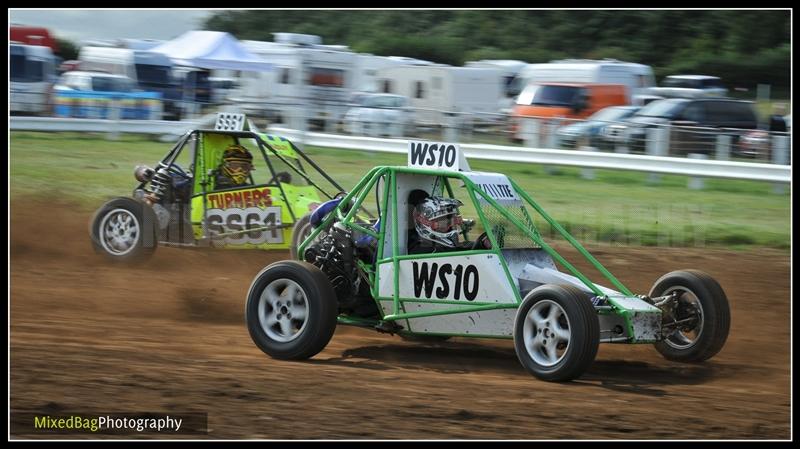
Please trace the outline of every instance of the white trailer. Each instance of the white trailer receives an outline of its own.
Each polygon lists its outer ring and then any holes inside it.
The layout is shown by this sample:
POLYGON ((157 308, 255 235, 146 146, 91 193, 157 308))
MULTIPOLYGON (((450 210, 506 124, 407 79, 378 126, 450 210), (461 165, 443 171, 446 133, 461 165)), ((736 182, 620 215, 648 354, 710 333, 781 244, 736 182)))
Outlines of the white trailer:
POLYGON ((357 55, 345 47, 321 45, 318 36, 274 32, 275 42, 252 41, 246 40, 242 42, 246 49, 275 66, 275 70, 267 72, 243 72, 239 88, 229 99, 246 112, 285 122, 302 116, 327 128, 341 122, 347 107, 347 103, 354 89, 357 55))
POLYGON ((407 65, 408 62, 400 60, 395 57, 378 56, 370 54, 357 54, 357 58, 355 74, 354 91, 362 93, 376 93, 383 92, 383 87, 379 81, 378 71, 382 69, 407 65))
POLYGON ((407 96, 412 107, 416 108, 415 121, 422 125, 441 125, 447 123, 448 115, 453 114, 464 119, 468 118, 477 122, 491 122, 498 111, 504 98, 502 72, 496 69, 457 67, 445 65, 387 67, 378 71, 380 80, 387 92, 407 96))
POLYGON ((493 68, 501 70, 503 79, 503 90, 505 97, 501 105, 501 112, 510 113, 517 97, 525 86, 521 82, 519 75, 529 64, 520 60, 480 60, 476 61, 468 61, 464 67, 487 68, 493 68))
POLYGON ((655 86, 655 80, 651 66, 642 64, 625 62, 610 59, 600 60, 568 59, 528 65, 519 73, 524 86, 547 82, 565 82, 611 84, 621 84, 627 87, 626 91, 630 104, 639 104, 638 98, 651 94, 650 89, 655 86))
POLYGON ((529 64, 523 61, 517 60, 480 60, 476 61, 469 61, 465 63, 465 67, 484 68, 494 68, 502 71, 505 93, 507 97, 513 97, 519 94, 522 86, 515 86, 515 82, 520 74, 529 64))

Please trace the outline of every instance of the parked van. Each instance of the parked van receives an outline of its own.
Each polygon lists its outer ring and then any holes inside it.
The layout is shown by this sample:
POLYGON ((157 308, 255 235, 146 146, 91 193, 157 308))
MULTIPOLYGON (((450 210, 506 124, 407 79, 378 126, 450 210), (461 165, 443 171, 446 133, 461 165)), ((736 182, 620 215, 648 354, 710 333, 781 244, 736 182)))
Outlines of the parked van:
POLYGON ((621 106, 630 104, 626 92, 625 86, 618 84, 547 83, 529 84, 518 97, 513 111, 512 132, 515 140, 520 140, 519 131, 520 117, 554 118, 577 120, 585 119, 600 110, 610 106, 621 106))
POLYGON ((531 64, 521 71, 520 75, 525 85, 545 83, 550 82, 565 83, 621 84, 626 87, 627 104, 642 105, 640 96, 651 95, 651 90, 655 85, 655 79, 651 67, 643 64, 624 62, 611 59, 603 60, 592 60, 570 59, 553 61, 549 63, 531 64))
POLYGON ((625 105, 629 104, 625 91, 625 86, 618 84, 547 83, 529 85, 518 97, 514 111, 514 116, 543 117, 558 117, 570 119, 583 119, 606 107, 625 105))
POLYGON ((160 93, 165 103, 163 108, 166 118, 180 118, 179 102, 182 95, 181 88, 172 75, 173 65, 171 60, 163 54, 146 51, 123 48, 86 46, 81 49, 79 56, 81 70, 88 71, 99 71, 111 74, 125 76, 133 80, 140 90, 160 93))
POLYGON ((10 110, 11 114, 24 113, 42 115, 49 114, 51 107, 51 97, 53 86, 56 80, 56 61, 49 47, 34 45, 26 45, 11 43, 9 47, 10 97, 10 110))

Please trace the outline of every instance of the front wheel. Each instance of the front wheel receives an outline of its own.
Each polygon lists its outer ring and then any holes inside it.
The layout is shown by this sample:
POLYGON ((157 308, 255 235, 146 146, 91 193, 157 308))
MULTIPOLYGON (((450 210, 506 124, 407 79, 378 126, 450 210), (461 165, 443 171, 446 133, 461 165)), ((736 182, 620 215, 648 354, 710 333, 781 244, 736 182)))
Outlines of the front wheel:
POLYGON ((145 260, 154 253, 157 245, 157 220, 154 212, 151 207, 138 200, 131 198, 122 197, 111 200, 98 209, 91 222, 90 233, 93 247, 95 251, 104 255, 110 260, 117 262, 136 262, 145 260))
POLYGON ((682 270, 668 273, 657 280, 649 294, 651 298, 663 297, 673 295, 673 299, 666 301, 660 307, 662 311, 662 326, 666 331, 663 340, 655 343, 655 348, 668 360, 683 362, 701 362, 710 358, 721 350, 728 336, 730 325, 730 313, 728 300, 720 285, 710 275, 698 270, 682 270))
POLYGON ((548 381, 569 381, 582 375, 595 359, 599 344, 599 323, 597 314, 586 294, 574 286, 547 284, 536 288, 528 294, 517 311, 514 328, 514 342, 517 355, 524 368, 535 377, 548 381))
POLYGON ((336 327, 338 306, 333 288, 327 277, 319 268, 305 262, 295 261, 281 261, 269 265, 256 276, 248 292, 245 315, 249 332, 254 342, 263 352, 277 359, 294 360, 308 359, 323 350, 332 337, 336 327))

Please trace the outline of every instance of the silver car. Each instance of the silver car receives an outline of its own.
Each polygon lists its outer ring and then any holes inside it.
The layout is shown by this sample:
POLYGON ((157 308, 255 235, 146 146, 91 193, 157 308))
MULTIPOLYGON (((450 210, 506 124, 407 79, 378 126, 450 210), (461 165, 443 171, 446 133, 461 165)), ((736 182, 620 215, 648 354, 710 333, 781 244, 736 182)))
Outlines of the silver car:
POLYGON ((356 135, 379 136, 402 137, 408 134, 413 123, 413 112, 409 109, 407 97, 401 95, 385 94, 371 94, 359 97, 357 105, 349 109, 344 118, 346 130, 350 133, 356 135))
POLYGON ((661 87, 651 88, 651 94, 657 95, 667 98, 717 98, 726 97, 728 92, 719 77, 703 75, 671 75, 662 80, 661 87))

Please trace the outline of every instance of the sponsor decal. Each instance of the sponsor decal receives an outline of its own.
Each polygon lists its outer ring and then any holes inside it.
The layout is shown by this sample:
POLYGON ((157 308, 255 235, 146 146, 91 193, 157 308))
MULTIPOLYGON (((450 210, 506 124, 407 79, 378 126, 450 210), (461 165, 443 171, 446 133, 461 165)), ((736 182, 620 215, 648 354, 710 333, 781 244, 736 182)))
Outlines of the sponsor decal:
MULTIPOLYGON (((501 261, 495 254, 483 254, 461 255, 457 253, 451 253, 437 257, 429 257, 401 260, 398 265, 399 273, 398 295, 402 298, 414 298, 433 301, 442 300, 460 301, 465 305, 487 302, 512 304, 518 301, 513 285, 510 283, 501 261)), ((389 262, 379 264, 379 296, 384 297, 391 297, 395 295, 393 278, 394 274, 394 264, 389 262)))
POLYGON ((207 214, 207 227, 210 235, 229 234, 224 237, 224 242, 229 245, 246 244, 279 243, 283 243, 283 231, 278 227, 282 225, 281 216, 281 207, 274 206, 263 208, 258 207, 217 209, 208 209, 207 214))
POLYGON ((459 145, 451 143, 444 143, 413 141, 409 141, 408 160, 408 166, 412 167, 429 168, 436 168, 454 171, 469 171, 469 167, 459 145))
POLYGON ((512 200, 516 199, 516 195, 510 185, 504 184, 493 184, 489 183, 487 184, 478 184, 478 187, 494 199, 505 200, 512 200))
POLYGON ((413 261, 412 265, 413 275, 414 297, 430 299, 434 297, 438 299, 446 299, 452 296, 456 300, 463 298, 472 302, 477 296, 480 285, 479 273, 477 267, 470 265, 443 263, 443 264, 413 261))
POLYGON ((268 207, 272 205, 271 192, 269 188, 261 188, 241 191, 213 193, 207 194, 208 206, 213 209, 243 208, 256 207, 268 207))
MULTIPOLYGON (((505 175, 494 173, 486 173, 475 172, 466 174, 476 185, 479 189, 485 193, 491 198, 501 204, 509 205, 510 204, 521 204, 521 201, 508 179, 505 175)), ((481 195, 478 200, 485 204, 485 201, 481 195)))
POLYGON ((245 121, 245 115, 237 113, 217 113, 217 119, 215 125, 215 130, 231 131, 239 131, 243 130, 244 125, 245 121))

